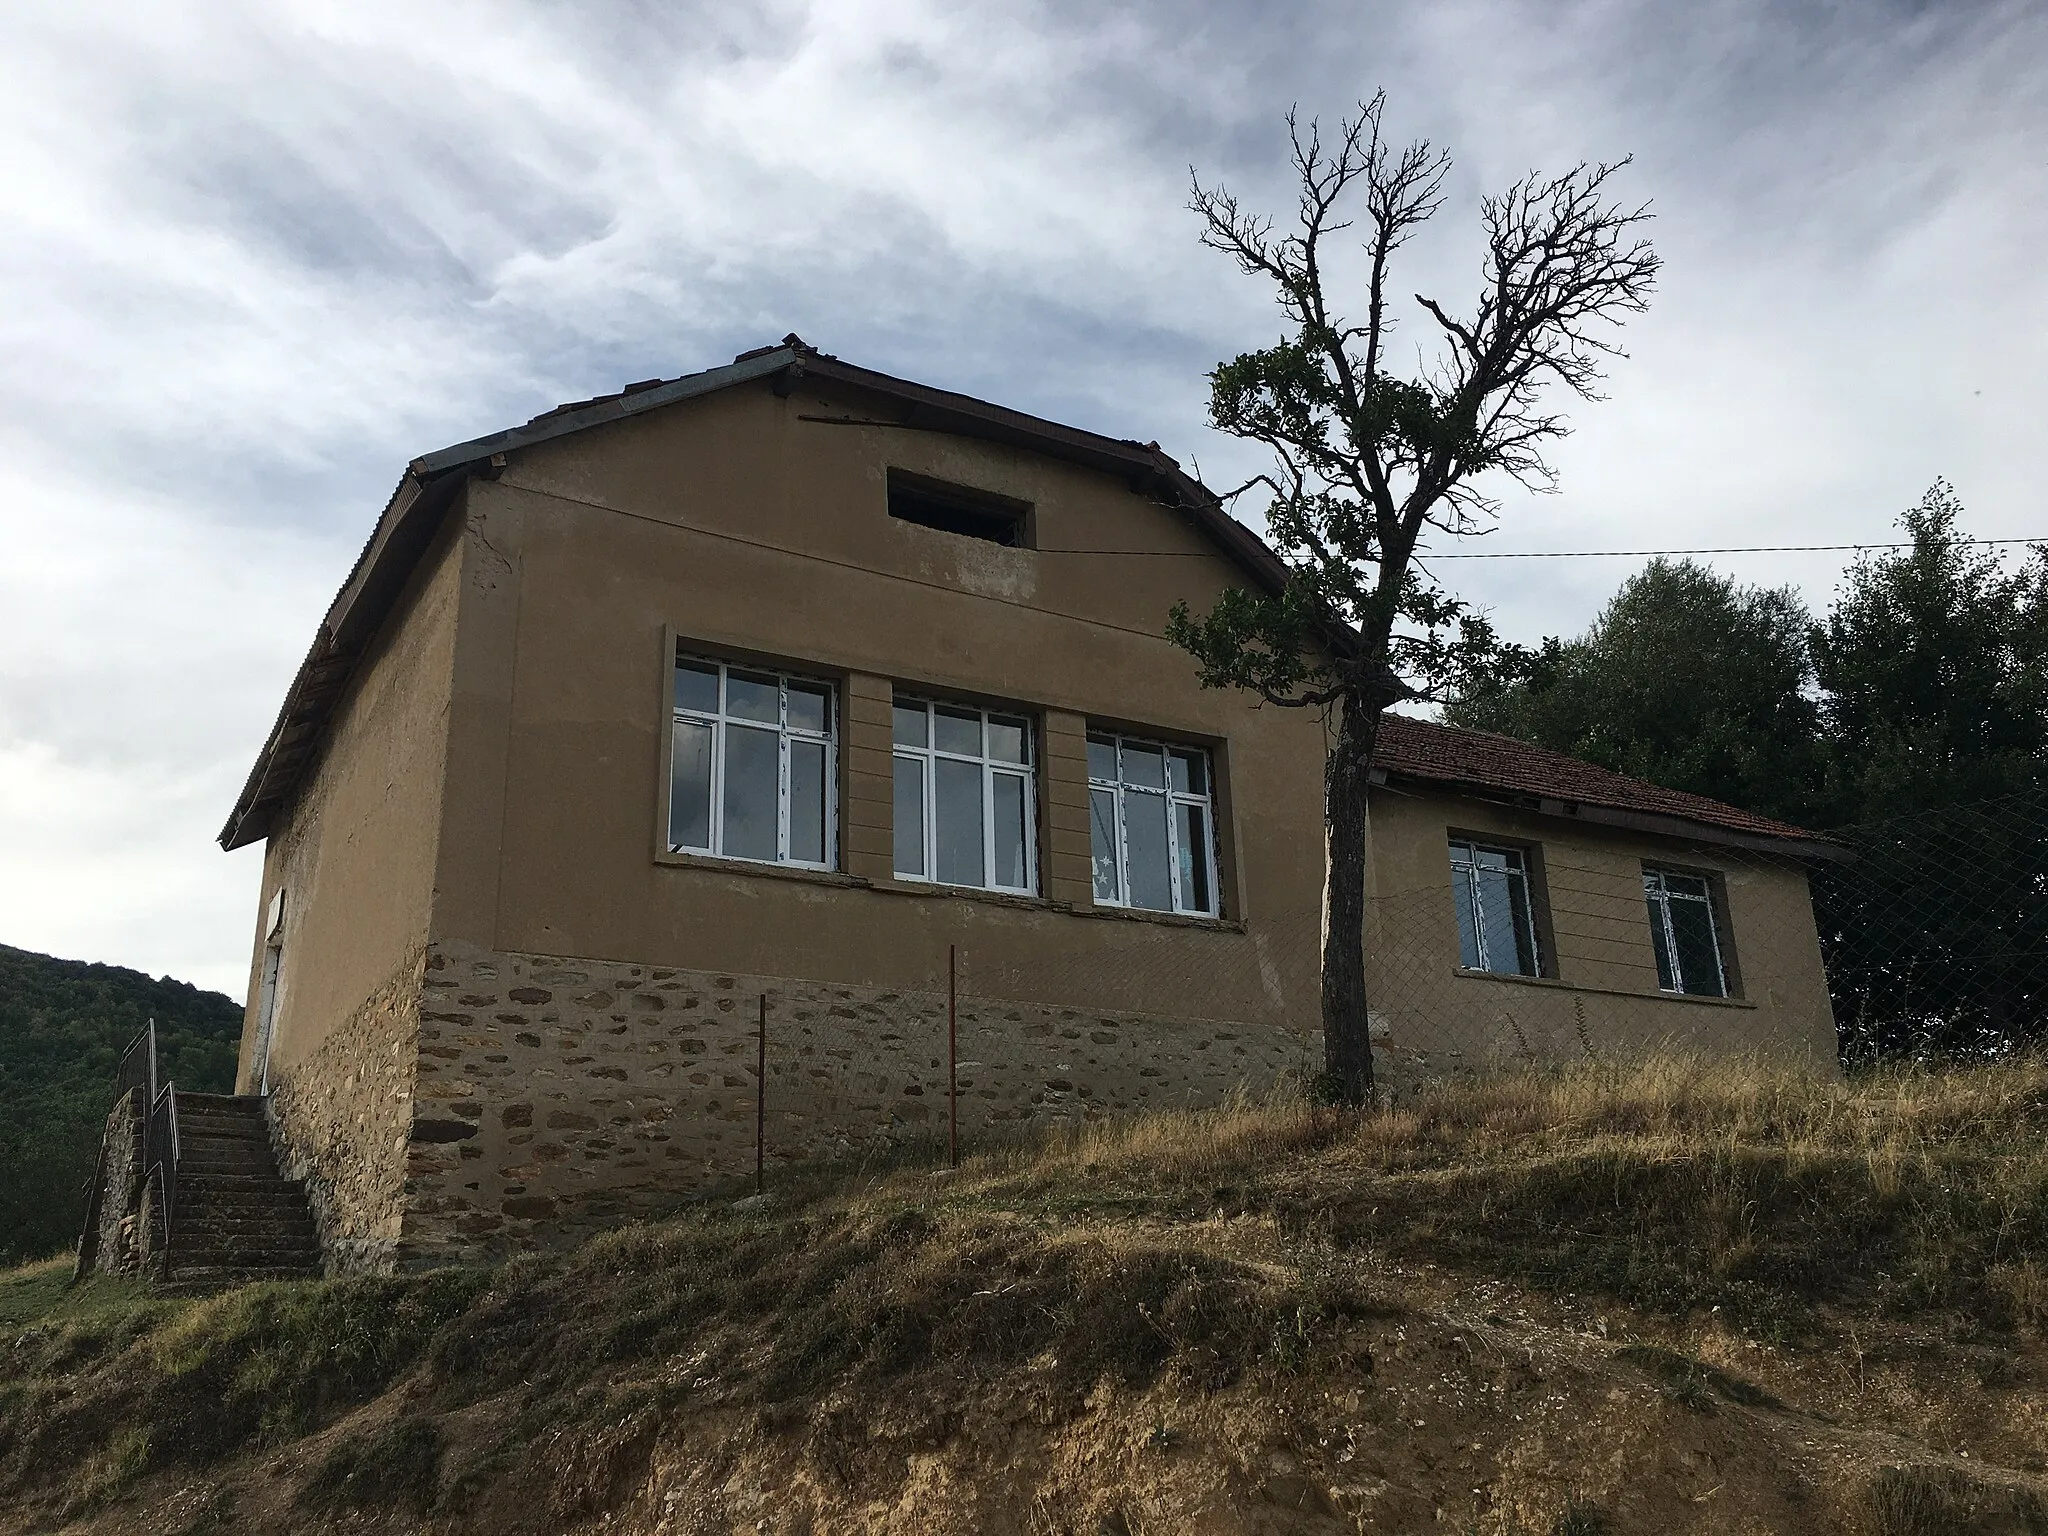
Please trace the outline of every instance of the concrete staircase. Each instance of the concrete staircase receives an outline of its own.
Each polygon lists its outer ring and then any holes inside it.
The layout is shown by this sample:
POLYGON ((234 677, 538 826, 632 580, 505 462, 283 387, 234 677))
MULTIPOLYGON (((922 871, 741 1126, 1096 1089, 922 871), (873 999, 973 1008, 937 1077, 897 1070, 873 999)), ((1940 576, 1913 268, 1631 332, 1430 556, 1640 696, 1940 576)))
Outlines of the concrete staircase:
POLYGON ((321 1273, 321 1254, 302 1182, 279 1176, 261 1098, 180 1092, 176 1096, 179 1149, 175 1211, 163 1281, 167 1288, 206 1288, 255 1280, 315 1278, 321 1273))

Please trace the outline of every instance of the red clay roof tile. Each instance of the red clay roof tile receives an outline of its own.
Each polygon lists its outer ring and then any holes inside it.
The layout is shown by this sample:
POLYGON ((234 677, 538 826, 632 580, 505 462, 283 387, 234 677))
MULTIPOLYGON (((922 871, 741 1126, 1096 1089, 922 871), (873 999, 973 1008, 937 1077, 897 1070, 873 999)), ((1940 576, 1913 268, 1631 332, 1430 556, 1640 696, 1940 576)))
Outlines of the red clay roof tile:
POLYGON ((1395 775, 1434 782, 1671 817, 1759 836, 1809 839, 1813 833, 1715 800, 1633 779, 1563 754, 1498 734, 1458 728, 1391 714, 1382 717, 1374 758, 1375 766, 1395 775))

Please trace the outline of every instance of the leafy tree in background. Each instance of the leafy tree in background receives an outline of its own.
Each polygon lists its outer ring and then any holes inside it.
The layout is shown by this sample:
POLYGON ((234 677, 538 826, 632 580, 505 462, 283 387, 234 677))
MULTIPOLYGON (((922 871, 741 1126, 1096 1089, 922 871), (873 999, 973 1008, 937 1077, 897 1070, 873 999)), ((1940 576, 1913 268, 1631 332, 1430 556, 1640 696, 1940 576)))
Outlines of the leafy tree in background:
POLYGON ((1962 510, 1950 486, 1938 481, 1900 521, 1912 544, 1856 561, 1822 623, 1810 624, 1793 593, 1748 587, 1694 565, 1654 563, 1626 582, 1584 637, 1549 641, 1514 668, 1476 682, 1446 712, 1453 723, 1502 731, 1627 773, 1807 825, 1837 828, 1859 857, 1813 871, 1816 908, 1844 1050, 1850 1057, 1981 1053, 2048 1038, 2048 550, 2038 548, 2016 571, 1958 531, 1962 510))
POLYGON ((2048 1036, 2048 549, 2038 547, 2016 571, 1957 531, 1962 509, 1951 487, 1939 480, 1900 521, 1912 545, 1858 560, 1811 644, 1821 690, 1822 799, 1861 857, 1852 865, 1822 872, 1814 884, 1843 1046, 1851 1056, 1990 1053, 2048 1036))
POLYGON ((1395 365, 1392 259, 1439 207, 1450 159, 1422 141, 1397 150, 1382 137, 1383 93, 1341 122, 1333 143, 1288 117, 1298 195, 1295 227, 1283 236, 1224 189, 1193 184, 1192 209, 1203 219, 1202 241, 1273 287, 1289 331, 1273 346, 1223 362, 1211 373, 1211 423, 1270 450, 1268 538, 1289 569, 1280 595, 1231 590, 1201 617, 1178 604, 1168 634, 1195 657, 1203 686, 1244 688, 1275 706, 1318 710, 1333 719, 1325 781, 1328 846, 1322 1004, 1327 1086, 1342 1103, 1361 1103, 1373 1090, 1363 960, 1368 775, 1381 712, 1404 700, 1439 697, 1499 649, 1487 623, 1429 581, 1412 560, 1425 532, 1459 536, 1484 530, 1496 509, 1479 484, 1489 470, 1546 488, 1553 478, 1542 454, 1566 429, 1546 403, 1552 385, 1591 400, 1615 346, 1611 327, 1646 306, 1660 262, 1640 235, 1647 213, 1608 201, 1616 165, 1579 166, 1557 177, 1528 176, 1481 203, 1481 291, 1462 316, 1419 294, 1415 299, 1439 346, 1435 359, 1406 372, 1395 365), (1356 215, 1365 259, 1358 311, 1341 310, 1327 262, 1356 215))
POLYGON ((1478 680, 1444 712, 1450 723, 1514 736, 1665 786, 1698 793, 1798 823, 1811 814, 1818 771, 1817 705, 1807 692, 1809 615, 1794 589, 1746 586, 1694 562, 1657 559, 1625 581, 1586 634, 1574 640, 1547 639, 1512 672, 1478 680))
POLYGON ((0 1265, 61 1252, 75 1244, 82 1218, 84 1186, 92 1176, 121 1052, 152 1016, 158 1024, 159 1070, 182 1089, 227 1093, 232 1087, 242 1019, 242 1005, 220 994, 117 967, 56 959, 0 945, 0 1265))
POLYGON ((2039 788, 2048 782, 2048 548, 2039 547, 2016 573, 1958 531, 1961 506, 1948 483, 1939 480, 1900 521, 1912 547, 1869 555, 1851 567, 1825 622, 1812 633, 1812 654, 1822 697, 1820 728, 1825 759, 1825 793, 1836 822, 1863 821, 2039 788))

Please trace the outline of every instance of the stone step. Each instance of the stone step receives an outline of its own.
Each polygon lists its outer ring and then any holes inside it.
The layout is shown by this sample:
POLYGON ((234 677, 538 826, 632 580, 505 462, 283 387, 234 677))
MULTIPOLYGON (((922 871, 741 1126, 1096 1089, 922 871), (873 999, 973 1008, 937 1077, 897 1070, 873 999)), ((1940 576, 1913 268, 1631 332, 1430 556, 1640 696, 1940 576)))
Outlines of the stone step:
POLYGON ((181 1221, 171 1226, 170 1245, 175 1253, 225 1253, 233 1258, 252 1253, 294 1253, 298 1255, 318 1255, 320 1239, 308 1231, 238 1231, 221 1227, 191 1227, 181 1221))
POLYGON ((250 1165, 267 1172, 275 1169, 275 1157, 267 1144, 211 1142, 181 1144, 178 1161, 180 1170, 215 1162, 250 1165))
POLYGON ((295 1255, 316 1254, 318 1249, 317 1239, 312 1232, 232 1232, 210 1227, 192 1227, 179 1222, 174 1224, 171 1246, 174 1257, 181 1258, 205 1253, 224 1252, 231 1261, 246 1255, 280 1253, 295 1255))
POLYGON ((249 1233, 224 1232, 213 1228, 190 1228, 180 1223, 174 1226, 171 1247, 175 1256, 182 1257, 215 1252, 226 1253, 231 1260, 244 1255, 283 1253, 294 1255, 317 1254, 317 1240, 312 1233, 259 1232, 249 1233))
POLYGON ((269 1281, 300 1281, 320 1279, 321 1271, 318 1266, 291 1265, 264 1267, 210 1265, 206 1266, 179 1266, 155 1287, 158 1294, 171 1296, 205 1294, 232 1286, 269 1281))
POLYGON ((237 1219, 251 1219, 258 1216, 303 1217, 308 1210, 303 1196, 295 1192, 223 1195, 211 1192, 199 1193, 181 1188, 178 1193, 178 1205, 181 1212, 237 1219))
POLYGON ((209 1156, 259 1157, 269 1161, 275 1157, 268 1139, 253 1137, 200 1137, 180 1135, 179 1158, 181 1164, 190 1159, 209 1156))
POLYGON ((263 1241, 271 1237, 293 1243, 309 1243, 316 1240, 311 1217, 281 1217, 277 1214, 266 1214, 262 1217, 226 1217, 208 1211, 178 1210, 178 1240, 192 1234, 196 1240, 202 1232, 224 1242, 263 1241))
POLYGON ((272 1174, 274 1165, 267 1161, 257 1162, 253 1160, 216 1157, 210 1157, 188 1162, 181 1159, 178 1172, 181 1180, 220 1177, 264 1177, 272 1174))
POLYGON ((274 1167, 274 1154, 268 1142, 182 1139, 179 1151, 179 1163, 181 1168, 191 1163, 214 1159, 241 1161, 257 1160, 274 1167))
POLYGON ((260 1117, 250 1120, 229 1119, 210 1117, 189 1117, 181 1114, 179 1121, 180 1141, 199 1138, 230 1138, 240 1140, 255 1140, 267 1142, 269 1138, 269 1125, 260 1117))
POLYGON ((311 1250, 232 1250, 196 1250, 172 1255, 169 1274, 174 1279, 207 1272, 224 1273, 260 1271, 276 1274, 320 1275, 321 1267, 318 1252, 311 1250))
POLYGON ((205 1118, 238 1122, 262 1122, 266 1117, 262 1101, 258 1099, 238 1100, 225 1100, 209 1096, 181 1092, 176 1095, 180 1118, 205 1118))
POLYGON ((173 1224, 168 1276, 161 1288, 172 1293, 199 1291, 264 1279, 301 1279, 319 1276, 322 1254, 302 1182, 280 1176, 262 1098, 181 1093, 178 1205, 173 1224))
POLYGON ((251 1122, 205 1119, 191 1119, 181 1116, 179 1122, 179 1138, 181 1144, 201 1140, 225 1140, 269 1145, 270 1141, 268 1124, 261 1119, 251 1122))

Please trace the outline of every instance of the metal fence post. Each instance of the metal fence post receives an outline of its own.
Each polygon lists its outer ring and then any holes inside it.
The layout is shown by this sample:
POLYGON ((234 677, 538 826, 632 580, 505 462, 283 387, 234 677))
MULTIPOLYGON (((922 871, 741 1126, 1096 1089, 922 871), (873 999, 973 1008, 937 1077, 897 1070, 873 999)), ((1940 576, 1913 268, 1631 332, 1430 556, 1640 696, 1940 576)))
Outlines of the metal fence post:
POLYGON ((759 1020, 757 1036, 756 1175, 756 1195, 765 1192, 765 1056, 767 999, 764 991, 759 997, 759 1020))
POLYGON ((949 1077, 948 1092, 949 1114, 949 1165, 956 1170, 959 1165, 957 1098, 957 945, 949 945, 948 1001, 948 1063, 949 1077))

